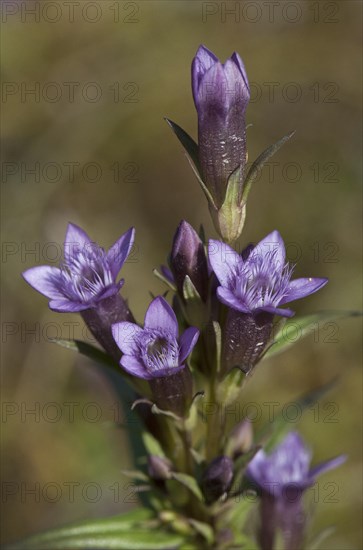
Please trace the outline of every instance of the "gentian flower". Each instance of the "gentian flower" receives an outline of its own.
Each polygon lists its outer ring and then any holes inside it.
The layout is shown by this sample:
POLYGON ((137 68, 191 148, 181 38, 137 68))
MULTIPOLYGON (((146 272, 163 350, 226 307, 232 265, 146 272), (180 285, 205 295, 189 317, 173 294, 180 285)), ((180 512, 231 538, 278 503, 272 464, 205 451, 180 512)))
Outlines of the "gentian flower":
POLYGON ((249 464, 246 471, 246 475, 257 487, 261 493, 261 520, 260 543, 263 550, 272 549, 276 528, 281 528, 284 537, 286 550, 298 550, 301 546, 305 523, 305 519, 302 504, 302 496, 304 491, 315 483, 317 476, 341 465, 346 460, 346 456, 342 455, 312 468, 310 466, 312 455, 297 432, 290 432, 279 446, 268 456, 262 449, 258 452, 249 464))
POLYGON ((116 342, 123 354, 120 363, 124 370, 132 375, 149 381, 152 390, 158 406, 163 409, 169 408, 178 414, 182 414, 191 397, 191 377, 185 361, 192 351, 199 337, 199 330, 190 326, 179 339, 178 332, 178 323, 174 312, 164 298, 158 296, 151 303, 146 313, 143 328, 134 323, 128 322, 116 323, 112 328, 113 335, 116 342))
POLYGON ((209 248, 209 260, 221 286, 217 290, 217 295, 220 301, 233 309, 245 313, 265 312, 286 317, 294 316, 293 310, 280 308, 287 303, 308 296, 321 288, 329 281, 325 278, 302 278, 291 281, 293 268, 286 262, 284 241, 278 231, 273 231, 256 246, 248 250, 245 259, 229 246, 221 242, 211 240, 209 248))
POLYGON ((64 245, 64 260, 60 267, 48 266, 39 266, 28 269, 23 274, 24 279, 35 289, 50 299, 49 305, 50 309, 60 312, 80 312, 86 323, 96 338, 111 355, 119 357, 119 351, 113 340, 111 332, 111 325, 115 322, 132 318, 126 303, 118 293, 124 282, 123 278, 117 282, 118 274, 129 254, 134 240, 134 228, 130 229, 118 239, 114 245, 106 252, 91 240, 89 236, 79 226, 69 223, 67 230, 64 245))
POLYGON ((238 167, 242 167, 240 174, 240 191, 242 188, 244 168, 247 158, 246 142, 245 111, 250 98, 249 85, 245 68, 240 56, 235 52, 223 65, 215 55, 204 46, 200 46, 192 63, 192 88, 194 100, 198 115, 198 136, 199 158, 202 178, 218 208, 223 204, 229 177, 238 167))
POLYGON ((261 357, 271 337, 273 320, 275 315, 290 317, 294 315, 294 311, 280 307, 291 301, 308 296, 323 287, 327 282, 327 278, 303 278, 291 280, 293 268, 285 260, 285 246, 278 231, 274 231, 254 247, 250 246, 240 255, 225 243, 211 240, 209 244, 209 261, 221 285, 217 289, 217 298, 230 309, 224 328, 224 349, 223 353, 224 367, 227 371, 236 366, 248 373, 261 357))
POLYGON ((183 297, 183 289, 186 275, 188 276, 201 297, 205 301, 207 297, 208 285, 208 265, 203 243, 198 235, 191 225, 183 220, 179 225, 175 234, 172 247, 170 262, 174 280, 181 296, 183 297))
POLYGON ((49 305, 50 309, 60 312, 78 312, 96 306, 98 302, 118 293, 125 280, 116 281, 117 276, 125 261, 131 249, 134 239, 134 229, 129 229, 107 252, 92 241, 86 233, 79 226, 69 223, 67 230, 64 245, 64 261, 59 268, 51 266, 39 266, 28 269, 22 274, 26 281, 35 289, 50 299, 49 305))

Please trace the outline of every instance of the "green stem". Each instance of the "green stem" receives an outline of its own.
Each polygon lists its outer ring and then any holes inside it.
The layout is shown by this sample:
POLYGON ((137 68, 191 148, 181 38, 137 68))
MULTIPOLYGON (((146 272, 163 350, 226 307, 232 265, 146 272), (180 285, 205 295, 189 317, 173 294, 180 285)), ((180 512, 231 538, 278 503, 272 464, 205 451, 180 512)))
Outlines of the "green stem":
POLYGON ((191 453, 191 436, 190 432, 186 429, 185 422, 181 431, 180 429, 180 434, 183 445, 184 455, 184 462, 185 466, 184 469, 185 473, 194 476, 194 466, 193 457, 191 453))
POLYGON ((220 445, 225 422, 221 410, 221 404, 217 400, 215 381, 211 379, 209 399, 212 408, 211 413, 207 415, 207 428, 206 451, 206 459, 208 462, 220 454, 220 445))

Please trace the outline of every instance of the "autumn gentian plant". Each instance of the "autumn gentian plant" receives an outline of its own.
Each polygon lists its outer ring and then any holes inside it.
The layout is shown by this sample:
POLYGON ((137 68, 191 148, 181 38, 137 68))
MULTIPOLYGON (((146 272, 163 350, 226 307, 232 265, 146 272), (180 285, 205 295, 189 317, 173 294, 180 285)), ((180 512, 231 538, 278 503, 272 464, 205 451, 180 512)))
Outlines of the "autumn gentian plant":
MULTIPOLYGON (((165 295, 154 297, 147 307, 143 324, 136 320, 122 294, 123 279, 117 279, 133 245, 134 229, 128 229, 107 252, 97 244, 79 227, 70 223, 66 233, 63 262, 59 267, 43 266, 33 267, 23 273, 26 282, 49 299, 49 306, 53 311, 80 313, 103 350, 83 342, 58 340, 58 344, 74 349, 98 361, 106 373, 112 370, 114 385, 130 388, 133 414, 139 415, 142 428, 130 430, 132 440, 138 439, 135 470, 123 473, 132 477, 142 496, 139 507, 128 513, 107 519, 87 521, 31 537, 13 548, 44 548, 167 549, 273 549, 300 550, 314 545, 303 495, 314 485, 317 476, 342 464, 346 457, 340 456, 319 466, 311 466, 312 452, 296 431, 290 432, 281 415, 256 430, 249 418, 239 418, 234 426, 227 423, 223 410, 243 400, 245 387, 259 364, 292 344, 286 336, 293 312, 290 303, 321 290, 328 279, 315 277, 293 278, 294 267, 286 258, 284 241, 277 229, 272 231, 255 245, 245 243, 240 254, 235 243, 241 236, 245 222, 247 202, 252 184, 263 165, 293 134, 288 134, 266 150, 247 170, 246 112, 251 95, 245 66, 236 52, 223 64, 207 47, 201 46, 192 63, 192 90, 198 118, 198 145, 177 123, 167 120, 183 146, 196 177, 205 195, 218 238, 206 240, 203 229, 199 233, 186 221, 181 221, 176 231, 166 265, 154 272, 165 285, 165 295)), ((294 319, 303 336, 317 320, 332 317, 331 311, 294 319)), ((331 384, 302 397, 298 404, 302 408, 309 406, 329 389, 331 384)))

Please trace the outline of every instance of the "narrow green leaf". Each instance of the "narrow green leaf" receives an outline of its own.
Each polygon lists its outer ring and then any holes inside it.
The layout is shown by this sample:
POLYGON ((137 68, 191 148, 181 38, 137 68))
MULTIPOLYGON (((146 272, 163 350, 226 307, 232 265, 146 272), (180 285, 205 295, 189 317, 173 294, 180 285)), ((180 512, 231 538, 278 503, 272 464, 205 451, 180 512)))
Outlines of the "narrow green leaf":
POLYGON ((323 311, 297 318, 289 319, 278 331, 271 346, 264 355, 263 359, 269 358, 282 352, 298 342, 303 338, 313 331, 318 336, 319 324, 321 322, 328 323, 340 319, 363 315, 358 311, 323 311))
POLYGON ((199 230, 199 236, 203 244, 207 243, 206 238, 205 230, 203 224, 201 224, 199 230))
POLYGON ((78 340, 71 340, 54 338, 49 341, 70 350, 75 351, 83 355, 109 367, 119 370, 119 365, 108 355, 103 351, 96 347, 82 341, 78 340))
MULTIPOLYGON (((245 524, 247 517, 255 503, 253 498, 246 498, 246 495, 235 496, 232 500, 227 501, 225 507, 226 511, 220 516, 219 522, 222 528, 226 525, 230 526, 234 531, 242 535, 241 530, 242 526, 245 524)), ((255 548, 254 546, 247 546, 246 549, 251 550, 255 548)))
POLYGON ((242 488, 242 479, 245 471, 249 463, 261 448, 260 446, 255 446, 254 448, 240 456, 235 462, 234 467, 235 473, 232 485, 232 492, 234 495, 240 493, 242 488))
POLYGON ((215 337, 216 349, 216 369, 217 373, 219 373, 221 369, 221 363, 222 341, 222 335, 221 328, 218 322, 217 321, 213 321, 213 328, 215 337))
POLYGON ((177 481, 179 482, 186 487, 201 501, 203 501, 203 496, 199 486, 196 480, 192 477, 186 474, 177 472, 173 472, 172 474, 172 478, 177 481))
POLYGON ((193 162, 199 173, 200 173, 198 146, 196 142, 178 125, 169 119, 165 118, 166 121, 171 128, 174 132, 182 145, 193 162))
POLYGON ((198 406, 199 402, 204 396, 205 395, 203 391, 199 392, 197 392, 194 396, 191 404, 189 410, 188 416, 185 422, 185 428, 190 431, 191 431, 196 428, 195 427, 197 423, 198 419, 198 406))
POLYGON ((95 533, 90 535, 86 535, 63 537, 60 539, 49 537, 44 541, 41 535, 30 538, 17 544, 6 547, 6 550, 80 550, 88 549, 93 550, 168 550, 177 549, 186 539, 179 535, 171 533, 163 533, 158 529, 154 531, 148 530, 142 530, 136 527, 129 530, 116 531, 111 534, 95 533))
POLYGON ((211 194, 203 180, 197 168, 188 154, 187 153, 187 158, 190 165, 208 201, 211 207, 216 211, 217 211, 217 207, 215 203, 214 199, 211 194))
POLYGON ((215 214, 215 221, 218 222, 219 231, 225 240, 231 243, 235 242, 241 234, 244 224, 246 216, 246 211, 245 204, 241 202, 241 183, 240 179, 241 167, 240 165, 229 177, 226 191, 223 203, 217 214, 215 214))
POLYGON ((161 273, 155 268, 153 271, 153 274, 160 280, 168 286, 172 291, 176 292, 176 290, 177 290, 175 285, 161 273))
POLYGON ((234 402, 240 395, 241 389, 246 377, 246 375, 243 371, 236 367, 229 371, 222 381, 219 384, 217 388, 217 398, 218 402, 228 405, 234 402))
POLYGON ((199 301, 201 301, 201 298, 199 294, 192 281, 188 275, 186 275, 183 282, 183 296, 186 301, 194 300, 199 301))
POLYGON ((30 537, 25 540, 6 546, 7 550, 51 550, 82 549, 104 549, 109 550, 113 549, 126 550, 169 550, 177 547, 185 540, 180 536, 153 528, 146 528, 146 522, 152 520, 155 516, 150 510, 142 509, 137 509, 128 513, 110 518, 94 519, 52 530, 30 537))
POLYGON ((209 545, 211 546, 214 541, 214 535, 212 527, 208 524, 193 519, 189 519, 189 523, 193 526, 196 531, 203 536, 209 545))
POLYGON ((319 550, 319 549, 324 541, 336 531, 335 527, 331 526, 318 533, 311 541, 308 545, 309 550, 319 550))
POLYGON ((241 175, 241 166, 238 166, 230 175, 228 179, 227 187, 226 192, 223 203, 222 208, 234 209, 238 207, 239 204, 241 183, 240 181, 241 175))
POLYGON ((149 455, 154 455, 162 457, 166 456, 160 444, 154 436, 153 436, 148 432, 144 431, 142 434, 142 439, 145 447, 149 455))
MULTIPOLYGON (((256 441, 262 444, 266 452, 271 451, 280 440, 292 427, 292 425, 285 413, 284 415, 283 410, 275 417, 272 423, 265 425, 256 437, 256 441)), ((323 385, 305 394, 298 399, 294 400, 294 404, 301 413, 315 404, 334 387, 337 381, 337 378, 334 379, 323 385)))
POLYGON ((160 409, 156 404, 153 404, 151 408, 151 411, 153 414, 160 415, 170 418, 171 418, 178 423, 181 421, 181 418, 175 414, 170 411, 160 409))
POLYGON ((139 470, 121 470, 122 475, 129 478, 139 481, 147 482, 151 482, 150 481, 146 474, 139 470))
POLYGON ((247 200, 251 187, 265 163, 295 134, 295 131, 288 134, 279 140, 279 141, 268 148, 262 153, 259 156, 253 163, 244 181, 242 197, 242 202, 245 204, 247 200))

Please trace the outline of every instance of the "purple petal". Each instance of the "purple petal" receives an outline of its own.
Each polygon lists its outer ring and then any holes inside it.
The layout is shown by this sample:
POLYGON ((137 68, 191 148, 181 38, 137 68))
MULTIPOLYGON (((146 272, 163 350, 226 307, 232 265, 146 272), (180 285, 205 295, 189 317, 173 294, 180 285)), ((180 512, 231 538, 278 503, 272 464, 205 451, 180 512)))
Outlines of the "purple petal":
POLYGON ((112 325, 112 334, 114 339, 116 343, 120 349, 124 354, 133 355, 137 354, 138 350, 137 344, 135 340, 144 330, 134 323, 128 322, 121 322, 112 325))
POLYGON ((207 48, 201 44, 193 60, 192 65, 192 87, 193 95, 196 106, 197 106, 197 102, 198 90, 200 82, 207 70, 217 62, 218 62, 218 58, 207 48))
POLYGON ((310 449, 306 446, 304 441, 298 432, 294 431, 289 432, 283 440, 281 444, 276 447, 274 452, 288 453, 292 456, 299 456, 305 464, 309 463, 311 459, 311 453, 310 449))
POLYGON ((124 233, 108 251, 107 254, 107 259, 109 262, 111 268, 111 272, 114 279, 116 278, 126 259, 129 254, 133 244, 135 235, 135 228, 131 228, 125 233, 124 233))
POLYGON ((66 263, 74 256, 75 250, 79 251, 83 249, 88 246, 92 242, 87 233, 78 226, 74 224, 70 223, 68 225, 64 242, 64 256, 66 263))
POLYGON ((111 285, 110 286, 105 288, 97 297, 97 302, 98 302, 105 299, 118 293, 120 289, 123 285, 124 284, 124 280, 122 279, 119 283, 111 285))
POLYGON ((241 74, 248 92, 248 98, 249 96, 249 90, 250 92, 249 84, 247 76, 247 73, 243 62, 241 58, 237 52, 234 52, 231 57, 231 59, 237 66, 241 74))
POLYGON ((241 78, 240 70, 236 63, 230 59, 224 64, 224 71, 226 82, 226 90, 227 98, 234 103, 240 102, 241 107, 243 104, 245 110, 248 104, 249 98, 250 96, 248 88, 246 88, 245 81, 243 77, 241 78))
POLYGON ((276 308, 272 306, 267 306, 259 308, 258 308, 254 311, 264 311, 271 314, 289 318, 293 317, 296 313, 294 311, 290 309, 276 308))
POLYGON ((248 259, 248 262, 257 256, 261 256, 264 257, 269 254, 273 253, 274 263, 281 271, 285 265, 285 246, 282 238, 279 232, 275 230, 260 241, 252 251, 248 259))
POLYGON ((57 312, 72 313, 83 311, 90 308, 90 305, 68 300, 65 298, 61 299, 54 299, 49 302, 49 308, 52 310, 57 312))
POLYGON ((121 366, 130 374, 137 377, 145 379, 151 379, 152 377, 146 370, 144 366, 135 356, 127 355, 122 355, 120 362, 121 366))
POLYGON ((181 365, 192 351, 197 342, 200 333, 198 329, 194 327, 188 327, 185 331, 180 338, 180 345, 179 362, 181 365))
POLYGON ((171 271, 167 266, 163 265, 161 265, 160 268, 160 270, 162 274, 169 282, 174 283, 175 283, 175 281, 173 275, 171 271))
POLYGON ((49 266, 37 266, 27 270, 22 274, 24 278, 33 288, 47 297, 51 299, 64 299, 64 295, 60 293, 58 289, 55 284, 61 273, 60 269, 55 267, 49 266))
POLYGON ((144 326, 148 329, 158 329, 171 334, 174 338, 178 338, 178 323, 174 311, 166 301, 165 299, 160 296, 151 301, 145 316, 144 326))
POLYGON ((196 54, 195 59, 197 59, 205 66, 206 70, 216 62, 218 61, 218 59, 216 55, 204 45, 200 45, 196 54))
POLYGON ((213 114, 218 114, 225 116, 228 111, 230 102, 230 96, 234 97, 229 91, 223 65, 219 62, 217 62, 212 66, 211 66, 200 81, 197 94, 196 100, 195 100, 199 115, 202 115, 201 105, 203 105, 203 112, 208 113, 210 109, 215 109, 213 114))
POLYGON ((289 283, 286 296, 280 301, 279 305, 298 299, 305 297, 317 291, 328 283, 328 279, 324 278, 301 278, 293 280, 289 283))
POLYGON ((267 456, 262 449, 258 452, 249 464, 247 470, 247 475, 267 491, 272 491, 275 495, 275 489, 280 490, 289 486, 300 487, 303 491, 311 482, 309 475, 309 466, 311 458, 311 453, 310 449, 306 447, 302 439, 297 432, 290 432, 280 444, 275 447, 272 453, 267 456))
POLYGON ((221 286, 217 288, 217 296, 220 301, 229 307, 244 313, 252 313, 229 289, 221 286))
POLYGON ((316 466, 310 470, 309 475, 313 479, 322 474, 332 469, 334 469, 338 467, 344 463, 347 459, 347 455, 341 455, 339 456, 320 464, 316 466))
POLYGON ((213 270, 222 286, 227 287, 229 286, 230 279, 235 275, 237 270, 243 263, 243 261, 239 254, 228 245, 220 241, 210 239, 208 248, 209 260, 213 270))
POLYGON ((264 473, 265 465, 267 457, 263 449, 260 449, 255 455, 249 463, 247 467, 246 472, 247 476, 253 481, 260 486, 265 478, 264 473))

